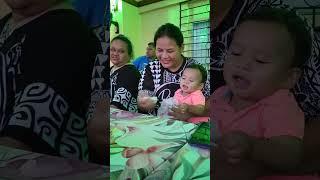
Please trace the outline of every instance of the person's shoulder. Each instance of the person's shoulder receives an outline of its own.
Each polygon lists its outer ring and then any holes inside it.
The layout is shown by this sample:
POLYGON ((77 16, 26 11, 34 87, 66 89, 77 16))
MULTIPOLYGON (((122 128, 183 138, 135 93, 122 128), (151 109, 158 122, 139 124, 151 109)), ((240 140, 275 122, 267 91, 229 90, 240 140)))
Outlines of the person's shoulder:
POLYGON ((127 64, 129 65, 125 65, 122 69, 127 72, 131 74, 133 74, 140 77, 140 73, 137 69, 133 64, 127 64))
POLYGON ((4 26, 4 25, 12 15, 10 12, 9 14, 7 14, 0 19, 0 27, 4 26))
POLYGON ((228 92, 229 88, 226 86, 222 86, 218 88, 216 88, 218 89, 213 92, 219 94, 228 92))
POLYGON ((213 99, 217 99, 225 97, 229 95, 230 92, 231 94, 231 92, 227 86, 222 86, 218 88, 213 92, 213 94, 211 95, 213 99))
POLYGON ((295 98, 293 93, 292 93, 287 89, 280 89, 271 95, 263 99, 260 103, 264 104, 264 105, 273 107, 292 108, 299 108, 298 104, 295 98))
POLYGON ((31 33, 29 34, 30 38, 33 42, 38 41, 42 42, 45 41, 53 44, 55 47, 57 43, 61 46, 69 46, 78 47, 95 48, 100 49, 100 43, 97 37, 89 27, 83 20, 79 14, 75 11, 71 9, 59 9, 55 10, 52 10, 42 15, 30 23, 27 28, 31 33))
POLYGON ((85 38, 92 35, 93 33, 88 26, 83 20, 81 16, 75 11, 71 9, 55 9, 57 10, 52 10, 42 15, 30 23, 31 27, 34 29, 31 29, 39 35, 44 34, 48 34, 48 39, 50 34, 57 34, 61 36, 67 36, 76 37, 81 39, 82 37, 85 38))
MULTIPOLYGON (((38 25, 41 26, 45 24, 45 25, 52 26, 64 24, 68 27, 73 25, 76 24, 82 23, 84 24, 81 16, 75 10, 71 9, 54 9, 56 10, 51 10, 43 14, 34 20, 33 19, 33 23, 38 25)), ((63 28, 59 26, 58 26, 57 28, 63 28)))
POLYGON ((134 62, 139 62, 145 59, 147 57, 145 56, 140 56, 133 61, 134 62))
POLYGON ((196 90, 198 91, 195 91, 192 93, 191 94, 192 99, 198 101, 205 101, 205 97, 202 91, 200 90, 196 90))
POLYGON ((204 98, 203 92, 201 90, 197 90, 193 92, 192 93, 193 96, 197 96, 202 97, 203 96, 204 98))
POLYGON ((159 60, 153 60, 155 61, 150 61, 146 66, 146 68, 150 68, 151 70, 160 69, 161 68, 161 64, 159 60))

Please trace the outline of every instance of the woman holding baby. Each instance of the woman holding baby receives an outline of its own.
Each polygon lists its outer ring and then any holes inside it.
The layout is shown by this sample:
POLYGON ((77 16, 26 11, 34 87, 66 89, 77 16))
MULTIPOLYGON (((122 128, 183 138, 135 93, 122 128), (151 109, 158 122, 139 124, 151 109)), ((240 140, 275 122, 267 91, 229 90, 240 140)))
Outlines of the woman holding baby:
MULTIPOLYGON (((158 28, 155 34, 154 38, 154 42, 156 46, 156 54, 158 61, 154 61, 149 63, 144 70, 142 77, 139 84, 138 107, 141 112, 148 113, 156 115, 157 111, 160 106, 162 101, 169 98, 174 97, 177 90, 182 88, 180 81, 183 75, 184 70, 189 66, 193 64, 198 64, 194 59, 187 58, 182 55, 183 49, 183 37, 182 33, 178 27, 172 24, 168 23, 158 28)), ((203 95, 207 97, 209 94, 209 84, 208 80, 203 82, 199 82, 199 86, 202 91, 203 95)))

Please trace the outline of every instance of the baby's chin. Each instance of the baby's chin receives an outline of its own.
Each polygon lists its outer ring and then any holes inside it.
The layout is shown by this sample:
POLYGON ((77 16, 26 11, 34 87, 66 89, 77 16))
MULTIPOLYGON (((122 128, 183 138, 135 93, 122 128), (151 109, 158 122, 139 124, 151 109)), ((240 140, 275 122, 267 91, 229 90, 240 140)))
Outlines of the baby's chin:
POLYGON ((268 96, 265 94, 258 93, 262 91, 257 89, 256 90, 250 89, 248 89, 248 90, 236 91, 237 90, 233 91, 231 89, 231 91, 233 95, 233 96, 237 96, 239 99, 247 101, 256 102, 260 101, 261 100, 266 97, 268 96))

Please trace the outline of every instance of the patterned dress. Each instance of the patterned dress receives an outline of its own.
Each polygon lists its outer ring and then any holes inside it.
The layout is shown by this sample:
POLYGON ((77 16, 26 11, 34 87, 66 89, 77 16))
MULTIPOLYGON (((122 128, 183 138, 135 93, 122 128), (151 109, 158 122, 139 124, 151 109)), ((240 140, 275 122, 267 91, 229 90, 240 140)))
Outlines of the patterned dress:
MULTIPOLYGON (((32 148, 32 151, 41 153, 87 160, 88 154, 88 149, 86 125, 86 115, 89 103, 91 92, 90 84, 91 76, 94 65, 94 59, 100 49, 100 45, 97 39, 82 20, 78 13, 69 9, 53 10, 46 13, 13 31, 11 35, 6 38, 1 38, 0 49, 0 132, 1 136, 7 136, 23 142, 32 148)), ((0 20, 0 32, 4 27, 11 15, 11 14, 0 20)))
MULTIPOLYGON (((176 72, 172 72, 161 65, 160 61, 156 60, 149 63, 145 68, 142 74, 142 77, 139 83, 139 90, 143 90, 151 96, 156 96, 158 99, 158 105, 155 111, 149 112, 150 113, 156 115, 156 112, 162 100, 167 99, 173 97, 175 93, 180 87, 180 78, 185 68, 189 65, 195 63, 200 64, 193 59, 183 57, 184 61, 181 67, 176 72)), ((208 77, 208 79, 203 90, 204 97, 209 97, 210 93, 210 82, 208 77)))
POLYGON ((139 72, 135 67, 134 65, 128 64, 110 73, 110 89, 111 105, 113 105, 119 108, 120 109, 132 112, 137 112, 138 110, 137 104, 138 86, 139 81, 141 76, 139 72))

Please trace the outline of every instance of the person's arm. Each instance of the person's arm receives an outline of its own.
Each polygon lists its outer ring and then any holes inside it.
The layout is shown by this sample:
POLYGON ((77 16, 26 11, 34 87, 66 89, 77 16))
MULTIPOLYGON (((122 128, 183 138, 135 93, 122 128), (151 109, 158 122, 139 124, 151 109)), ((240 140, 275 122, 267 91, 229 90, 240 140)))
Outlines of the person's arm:
POLYGON ((139 110, 146 113, 151 111, 155 109, 157 104, 158 103, 154 101, 149 98, 152 97, 154 92, 154 89, 153 74, 150 68, 150 65, 146 65, 148 66, 145 66, 144 71, 140 80, 139 85, 138 102, 138 106, 139 110), (150 97, 148 98, 143 98, 145 97, 150 97))
POLYGON ((210 110, 210 101, 212 101, 213 97, 213 95, 210 96, 210 97, 205 100, 205 105, 182 105, 186 107, 183 107, 179 106, 171 108, 172 112, 169 112, 169 115, 174 117, 175 119, 179 119, 185 121, 190 118, 193 117, 204 117, 209 116, 210 110))
POLYGON ((10 137, 0 137, 0 145, 4 146, 8 146, 9 147, 23 150, 28 151, 32 151, 32 148, 28 145, 24 143, 23 142, 10 137))
MULTIPOLYGON (((73 145, 65 139, 67 132, 66 128, 75 124, 80 127, 86 124, 85 119, 86 107, 90 94, 90 76, 92 72, 94 54, 87 53, 92 43, 88 36, 88 32, 83 27, 79 28, 80 19, 72 17, 66 19, 71 21, 65 21, 65 16, 56 14, 55 16, 44 16, 49 19, 42 19, 42 22, 36 23, 38 26, 34 28, 34 34, 27 34, 21 50, 21 70, 23 73, 23 81, 18 81, 16 89, 16 99, 12 108, 12 113, 8 118, 8 123, 1 134, 5 137, 9 137, 17 141, 30 147, 33 151, 55 155, 65 155, 69 153, 60 149, 67 148, 65 145, 75 148, 75 152, 71 156, 82 158, 83 147, 73 145), (61 29, 61 26, 66 27, 61 29)), ((76 142, 82 143, 85 140, 71 135, 70 138, 76 142)), ((83 133, 81 128, 75 128, 74 134, 83 133)))
POLYGON ((304 173, 309 173, 320 172, 320 137, 320 116, 315 118, 308 121, 305 126, 305 132, 303 140, 303 156, 302 161, 299 166, 297 170, 297 172, 304 173))
POLYGON ((296 169, 296 168, 300 162, 302 154, 302 140, 298 138, 294 137, 286 136, 281 136, 277 137, 273 137, 269 139, 259 139, 254 141, 251 155, 251 159, 254 161, 259 162, 263 165, 279 171, 283 170, 286 171, 296 169))
POLYGON ((138 58, 131 63, 134 65, 139 71, 140 69, 140 57, 138 58))
POLYGON ((232 164, 236 164, 246 159, 254 161, 262 166, 266 166, 272 168, 276 170, 290 170, 297 167, 297 166, 300 161, 302 153, 302 140, 296 137, 286 136, 281 136, 268 138, 258 138, 252 137, 243 132, 234 131, 223 135, 219 141, 218 140, 218 145, 225 151, 227 158, 227 162, 232 164))
POLYGON ((184 104, 183 110, 188 112, 185 113, 189 113, 192 114, 193 117, 200 116, 209 116, 208 106, 209 101, 207 100, 206 99, 202 93, 197 91, 192 97, 191 102, 191 104, 184 104))
POLYGON ((88 136, 89 152, 90 161, 101 164, 103 164, 107 165, 109 161, 107 156, 107 152, 109 143, 109 138, 107 138, 108 132, 107 130, 109 126, 108 119, 109 121, 109 110, 110 110, 108 105, 109 103, 109 99, 101 99, 96 105, 96 107, 93 115, 91 119, 88 120, 88 128, 87 132, 88 136))
POLYGON ((217 147, 211 151, 210 170, 211 170, 210 174, 212 174, 212 179, 223 180, 256 180, 258 176, 262 173, 263 168, 262 168, 257 164, 253 161, 247 160, 241 161, 241 162, 237 164, 233 164, 227 163, 226 158, 224 152, 221 148, 217 147))
MULTIPOLYGON (((244 174, 248 173, 247 169, 250 169, 251 173, 258 176, 281 175, 300 175, 307 172, 305 170, 305 166, 302 170, 304 160, 306 159, 303 156, 306 152, 302 149, 305 148, 305 143, 303 143, 300 137, 301 131, 299 127, 301 122, 302 121, 297 121, 302 118, 295 118, 298 116, 296 113, 292 113, 291 116, 286 119, 287 123, 279 123, 281 121, 272 121, 279 128, 273 127, 273 132, 277 132, 286 131, 288 132, 296 127, 297 134, 296 132, 297 137, 291 136, 276 136, 268 138, 258 139, 253 139, 252 141, 251 152, 249 157, 246 161, 246 163, 241 165, 243 167, 239 167, 238 168, 239 164, 231 164, 236 168, 243 169, 244 174), (288 124, 288 127, 283 127, 284 124, 288 124), (255 166, 254 170, 251 169, 255 166)), ((276 110, 283 111, 283 114, 288 114, 281 108, 276 108, 276 110)), ((307 135, 310 131, 306 129, 306 133, 307 135)), ((266 129, 266 133, 271 130, 266 129)), ((239 145, 234 147, 239 148, 239 145)), ((312 146, 310 143, 309 145, 311 148, 312 146)), ((236 138, 230 138, 233 140, 236 138)))
MULTIPOLYGON (((226 161, 220 159, 221 153, 214 151, 213 154, 214 157, 220 157, 214 162, 217 162, 213 165, 218 167, 213 169, 217 171, 215 175, 220 177, 223 176, 227 177, 232 176, 230 179, 234 177, 251 177, 258 176, 281 175, 288 175, 292 176, 303 175, 308 175, 320 172, 320 138, 319 140, 320 134, 320 117, 315 117, 317 118, 312 119, 306 124, 305 128, 305 132, 302 145, 302 158, 300 162, 296 168, 289 170, 277 170, 268 166, 262 166, 261 164, 257 164, 257 162, 253 160, 249 160, 243 163, 236 164, 232 164, 222 163, 226 161), (220 164, 219 158, 222 162, 220 164)), ((284 152, 283 154, 288 153, 284 152)), ((243 178, 246 179, 250 178, 243 178)))
MULTIPOLYGON (((120 109, 124 110, 128 110, 133 107, 132 106, 132 102, 137 100, 138 92, 138 85, 140 78, 140 74, 134 67, 130 65, 131 66, 125 66, 121 68, 126 68, 126 69, 118 73, 117 80, 114 92, 111 92, 114 94, 111 100, 111 105, 115 106, 120 109), (130 79, 127 78, 130 77, 130 79), (123 103, 126 102, 128 103, 123 103)), ((137 107, 134 108, 137 110, 137 107)))
POLYGON ((210 102, 212 99, 213 95, 212 94, 209 98, 205 99, 205 105, 189 105, 188 110, 188 112, 194 116, 209 116, 210 108, 210 102))

